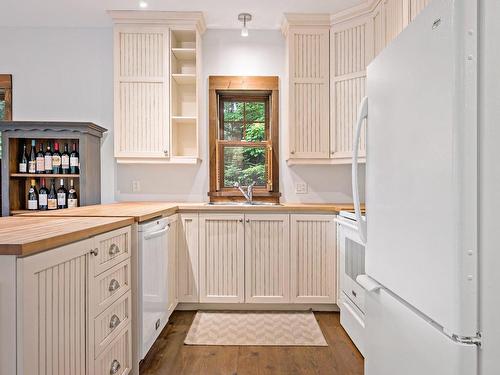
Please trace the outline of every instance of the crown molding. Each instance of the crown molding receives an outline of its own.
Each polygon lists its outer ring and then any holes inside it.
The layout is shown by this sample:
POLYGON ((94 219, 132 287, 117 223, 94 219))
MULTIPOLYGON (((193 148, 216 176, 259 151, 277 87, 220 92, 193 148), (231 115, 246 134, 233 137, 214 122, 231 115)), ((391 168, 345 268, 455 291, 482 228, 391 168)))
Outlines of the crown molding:
POLYGON ((283 19, 281 27, 282 34, 286 36, 290 27, 299 26, 299 27, 310 26, 322 26, 329 27, 331 22, 330 18, 330 14, 326 13, 285 13, 283 19))
POLYGON ((335 13, 331 14, 330 19, 330 24, 333 25, 348 21, 354 18, 372 13, 378 5, 382 0, 367 0, 360 4, 343 10, 335 13))
POLYGON ((188 25, 195 26, 200 34, 203 34, 206 30, 206 25, 203 12, 187 12, 165 11, 130 10, 108 10, 107 12, 112 19, 114 24, 157 24, 180 25, 188 25))

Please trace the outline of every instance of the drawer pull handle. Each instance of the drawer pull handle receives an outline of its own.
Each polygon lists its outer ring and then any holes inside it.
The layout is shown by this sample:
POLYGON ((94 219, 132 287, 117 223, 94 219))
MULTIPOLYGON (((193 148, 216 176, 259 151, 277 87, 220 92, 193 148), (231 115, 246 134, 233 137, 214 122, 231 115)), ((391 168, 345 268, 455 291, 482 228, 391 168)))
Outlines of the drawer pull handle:
POLYGON ((92 249, 90 252, 91 255, 97 256, 98 254, 98 248, 94 248, 96 249, 92 249))
POLYGON ((120 248, 115 244, 114 243, 110 246, 109 251, 109 255, 113 256, 114 255, 115 255, 120 252, 120 248))
POLYGON ((116 359, 112 361, 110 369, 110 375, 114 375, 115 374, 120 370, 121 366, 121 364, 116 359))
POLYGON ((119 282, 115 279, 112 279, 109 285, 109 291, 112 292, 116 291, 120 286, 119 282))
POLYGON ((357 297, 357 293, 353 290, 351 292, 354 297, 357 297))
POLYGON ((121 322, 121 321, 117 315, 115 314, 111 317, 109 325, 110 330, 111 329, 115 329, 121 322))

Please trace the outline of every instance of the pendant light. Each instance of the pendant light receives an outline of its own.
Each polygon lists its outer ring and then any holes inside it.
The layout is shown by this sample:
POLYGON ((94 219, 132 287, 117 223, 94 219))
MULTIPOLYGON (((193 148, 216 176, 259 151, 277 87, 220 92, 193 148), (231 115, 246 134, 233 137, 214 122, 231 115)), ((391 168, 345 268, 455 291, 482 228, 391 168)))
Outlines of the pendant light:
POLYGON ((241 31, 241 36, 243 37, 247 37, 248 35, 248 29, 246 25, 247 23, 248 22, 252 20, 252 18, 251 14, 247 13, 240 13, 238 16, 238 20, 241 22, 243 22, 243 27, 241 31))

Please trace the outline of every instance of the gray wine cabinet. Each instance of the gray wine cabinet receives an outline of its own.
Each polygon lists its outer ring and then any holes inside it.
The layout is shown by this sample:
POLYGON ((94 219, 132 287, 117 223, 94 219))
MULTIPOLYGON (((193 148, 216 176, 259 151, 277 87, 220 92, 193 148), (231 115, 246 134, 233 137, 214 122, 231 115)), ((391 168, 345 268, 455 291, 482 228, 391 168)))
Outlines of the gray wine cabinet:
POLYGON ((1 189, 2 205, 2 216, 13 215, 24 212, 27 208, 27 194, 32 178, 36 181, 38 190, 41 178, 45 178, 48 189, 52 179, 56 179, 56 187, 60 178, 64 179, 65 186, 69 186, 69 180, 73 179, 74 185, 78 195, 80 206, 99 204, 101 195, 100 186, 100 156, 101 138, 106 129, 89 122, 44 122, 22 121, 2 121, 0 125, 0 130, 2 138, 1 189), (80 169, 79 174, 41 174, 19 173, 18 166, 24 144, 27 146, 28 155, 31 148, 31 140, 36 140, 37 151, 40 143, 53 143, 58 142, 61 146, 68 144, 71 152, 72 143, 76 143, 79 154, 80 169))

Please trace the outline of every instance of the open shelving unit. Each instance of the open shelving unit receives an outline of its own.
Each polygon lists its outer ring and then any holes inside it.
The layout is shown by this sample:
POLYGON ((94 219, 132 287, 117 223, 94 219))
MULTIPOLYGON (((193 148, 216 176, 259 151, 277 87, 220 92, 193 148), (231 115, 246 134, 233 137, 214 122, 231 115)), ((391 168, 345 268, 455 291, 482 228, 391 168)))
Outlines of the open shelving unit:
POLYGON ((14 121, 0 123, 0 129, 2 133, 2 142, 4 146, 2 150, 2 176, 2 216, 15 215, 27 211, 27 195, 33 178, 36 182, 36 187, 38 191, 43 177, 45 184, 49 190, 53 179, 57 190, 59 184, 59 180, 63 178, 65 186, 68 190, 71 179, 78 196, 80 206, 100 203, 100 137, 107 130, 91 123, 57 122, 23 122, 14 121), (44 143, 44 149, 49 144, 59 143, 61 153, 66 143, 71 152, 72 143, 76 144, 80 159, 80 174, 19 173, 18 166, 23 147, 25 144, 29 155, 32 139, 36 142, 36 150, 40 148, 40 143, 44 143))
POLYGON ((171 141, 171 157, 179 162, 191 163, 196 163, 199 157, 198 140, 198 91, 199 71, 197 63, 197 59, 199 54, 198 43, 198 35, 196 29, 177 29, 173 28, 170 32, 170 72, 171 76, 170 83, 170 94, 171 98, 170 117, 171 141))

